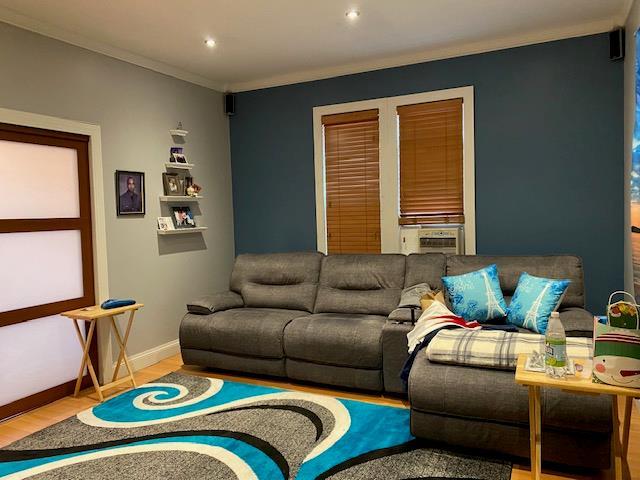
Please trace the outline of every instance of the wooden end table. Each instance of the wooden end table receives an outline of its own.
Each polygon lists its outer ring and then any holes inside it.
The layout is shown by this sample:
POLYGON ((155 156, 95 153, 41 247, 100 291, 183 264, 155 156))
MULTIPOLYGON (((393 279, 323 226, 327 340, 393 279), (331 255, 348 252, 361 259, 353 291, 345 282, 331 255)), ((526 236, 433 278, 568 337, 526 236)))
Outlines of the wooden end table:
POLYGON ((613 408, 612 417, 613 424, 612 439, 612 466, 616 480, 622 480, 628 477, 627 454, 633 397, 640 397, 640 390, 597 383, 593 383, 591 376, 591 370, 585 373, 580 373, 562 378, 556 378, 548 377, 545 373, 528 371, 524 370, 527 354, 521 354, 518 359, 515 377, 515 382, 529 388, 529 415, 531 468, 532 478, 538 480, 541 475, 541 437, 542 433, 541 422, 541 388, 556 388, 569 393, 593 395, 611 395, 613 408), (620 428, 618 406, 618 397, 624 397, 624 414, 622 426, 622 440, 620 436, 620 428))
POLYGON ((103 309, 99 306, 88 307, 65 312, 60 314, 71 319, 75 328, 77 336, 83 350, 82 359, 74 391, 74 398, 78 395, 85 367, 87 367, 96 392, 100 402, 104 401, 104 391, 126 382, 131 382, 134 388, 137 387, 129 360, 126 354, 126 347, 135 313, 139 309, 145 305, 137 303, 132 305, 111 309, 103 309), (98 380, 89 355, 89 350, 97 322, 100 318, 109 318, 120 350, 118 358, 111 382, 101 386, 98 380), (126 312, 130 312, 124 338, 120 334, 115 317, 126 312), (82 336, 78 321, 89 322, 89 328, 86 339, 82 336), (123 360, 129 375, 116 380, 120 367, 123 360))

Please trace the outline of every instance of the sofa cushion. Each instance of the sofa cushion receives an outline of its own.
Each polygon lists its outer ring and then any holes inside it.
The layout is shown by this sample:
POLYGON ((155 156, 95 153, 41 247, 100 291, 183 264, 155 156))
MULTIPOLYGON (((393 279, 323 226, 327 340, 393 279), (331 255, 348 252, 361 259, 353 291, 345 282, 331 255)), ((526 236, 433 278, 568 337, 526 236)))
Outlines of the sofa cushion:
POLYGON ((287 358, 300 360, 329 365, 362 368, 378 369, 382 367, 382 329, 387 319, 383 316, 372 315, 323 313, 310 315, 296 319, 287 326, 284 336, 284 350, 287 358))
POLYGON ((283 335, 286 326, 292 319, 309 314, 306 312, 293 310, 258 308, 239 308, 224 311, 205 316, 186 316, 181 327, 181 347, 186 348, 194 348, 232 354, 266 358, 284 358, 283 335), (187 334, 186 322, 193 324, 190 334, 187 334), (199 335, 201 338, 192 338, 199 335))
MULTIPOLYGON (((446 365, 429 362, 423 349, 417 356, 409 376, 409 398, 412 409, 424 412, 456 417, 487 420, 509 424, 528 425, 528 389, 515 383, 514 372, 462 366, 446 365)), ((542 389, 543 424, 565 430, 590 431, 607 433, 611 431, 611 399, 608 395, 596 396, 577 395, 554 389, 542 389)))
POLYGON ((242 254, 237 257, 231 277, 231 290, 241 294, 247 307, 255 307, 278 308, 312 311, 314 306, 320 269, 320 264, 323 254, 316 252, 301 252, 297 253, 253 254, 242 254))
POLYGON ((518 283, 521 273, 525 272, 535 276, 556 279, 567 279, 571 282, 562 300, 560 308, 575 307, 584 308, 584 287, 582 261, 579 257, 570 255, 532 256, 494 256, 472 255, 448 255, 446 266, 446 275, 459 275, 480 269, 489 264, 496 264, 498 269, 500 284, 507 303, 514 293, 518 283))
POLYGON ((442 289, 441 279, 445 274, 446 255, 438 253, 429 253, 427 254, 411 254, 406 257, 406 261, 405 288, 420 283, 426 283, 434 290, 438 290, 442 289))
POLYGON ((405 259, 403 255, 395 254, 367 255, 338 255, 328 256, 323 259, 317 298, 314 313, 343 313, 387 315, 398 306, 405 279, 405 259))

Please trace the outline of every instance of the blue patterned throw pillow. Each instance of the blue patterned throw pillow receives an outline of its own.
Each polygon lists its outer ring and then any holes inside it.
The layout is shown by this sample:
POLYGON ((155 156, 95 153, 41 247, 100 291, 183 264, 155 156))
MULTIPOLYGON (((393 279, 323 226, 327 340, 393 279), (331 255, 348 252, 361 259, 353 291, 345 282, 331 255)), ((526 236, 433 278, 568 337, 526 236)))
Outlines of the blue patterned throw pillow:
POLYGON ((525 328, 541 334, 545 334, 550 315, 560 304, 563 296, 570 282, 569 280, 558 280, 535 277, 524 272, 521 275, 507 312, 507 322, 511 324, 525 328))
POLYGON ((467 321, 473 321, 484 322, 505 317, 507 309, 501 289, 498 276, 497 266, 493 264, 480 270, 457 276, 442 277, 442 281, 452 307, 453 312, 467 321))

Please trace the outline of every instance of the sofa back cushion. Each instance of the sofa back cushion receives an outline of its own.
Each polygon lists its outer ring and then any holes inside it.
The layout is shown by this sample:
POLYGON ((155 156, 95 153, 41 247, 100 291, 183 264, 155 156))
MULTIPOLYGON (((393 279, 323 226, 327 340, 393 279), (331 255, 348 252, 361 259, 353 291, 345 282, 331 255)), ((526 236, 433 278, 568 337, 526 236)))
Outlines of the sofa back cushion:
POLYGON ((491 264, 496 264, 498 269, 500 284, 505 299, 508 304, 516 289, 521 273, 526 272, 534 276, 555 279, 567 279, 571 281, 561 303, 561 308, 574 307, 584 308, 584 287, 582 261, 579 257, 568 255, 533 256, 516 256, 448 255, 446 262, 446 276, 459 275, 480 269, 491 264))
POLYGON ((258 307, 292 309, 313 312, 316 295, 322 254, 317 252, 300 252, 296 253, 252 254, 242 254, 237 257, 231 277, 231 290, 241 294, 247 307, 258 307))
POLYGON ((438 290, 442 289, 442 284, 441 279, 445 274, 446 255, 439 253, 429 253, 427 254, 411 254, 406 257, 406 270, 404 287, 407 288, 420 283, 428 283, 432 290, 438 290))
POLYGON ((397 254, 364 254, 360 255, 331 255, 323 258, 320 279, 320 283, 315 308, 315 313, 343 313, 387 315, 397 307, 404 284, 405 270, 405 256, 397 254))

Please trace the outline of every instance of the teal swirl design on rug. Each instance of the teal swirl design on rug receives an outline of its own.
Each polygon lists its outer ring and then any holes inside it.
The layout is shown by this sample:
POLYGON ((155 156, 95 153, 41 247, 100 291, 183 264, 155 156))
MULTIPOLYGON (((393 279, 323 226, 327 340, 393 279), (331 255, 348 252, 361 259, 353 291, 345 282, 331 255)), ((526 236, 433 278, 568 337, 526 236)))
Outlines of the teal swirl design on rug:
POLYGON ((399 478, 426 478, 455 472, 456 478, 509 479, 511 464, 450 453, 421 445, 409 432, 409 409, 335 398, 327 396, 173 373, 157 381, 127 392, 0 450, 0 478, 13 480, 35 476, 39 478, 109 478, 100 464, 117 466, 119 472, 131 472, 130 478, 145 478, 145 471, 155 471, 158 478, 189 478, 185 470, 176 475, 173 465, 164 461, 169 455, 188 456, 191 461, 185 463, 195 472, 210 472, 205 478, 281 479, 362 478, 387 478, 390 467, 398 469, 399 478), (473 476, 459 477, 466 470, 473 476))

